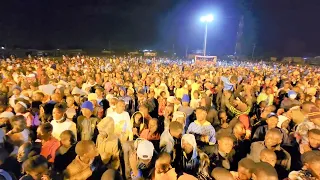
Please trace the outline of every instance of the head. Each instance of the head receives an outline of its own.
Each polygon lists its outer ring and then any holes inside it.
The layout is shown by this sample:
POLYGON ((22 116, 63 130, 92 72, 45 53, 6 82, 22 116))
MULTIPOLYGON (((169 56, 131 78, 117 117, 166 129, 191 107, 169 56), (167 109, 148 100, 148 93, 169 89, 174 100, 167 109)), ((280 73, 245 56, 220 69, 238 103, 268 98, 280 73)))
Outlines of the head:
POLYGON ((32 157, 31 157, 24 162, 22 166, 22 167, 27 174, 31 176, 34 180, 41 180, 41 179, 43 176, 48 174, 48 162, 46 158, 41 155, 37 155, 32 157))
POLYGON ((314 106, 313 107, 312 106, 309 114, 308 112, 308 117, 310 121, 314 123, 315 125, 320 126, 320 109, 314 106))
POLYGON ((19 132, 23 131, 26 127, 26 121, 25 117, 21 115, 16 115, 18 116, 14 116, 10 119, 10 123, 12 127, 15 131, 15 132, 19 132))
POLYGON ((276 128, 278 123, 278 117, 275 115, 271 115, 273 116, 268 116, 267 120, 266 121, 268 125, 268 129, 276 128))
POLYGON ((246 134, 246 130, 244 125, 242 124, 244 123, 239 122, 237 123, 236 123, 233 129, 233 133, 237 138, 241 137, 239 138, 244 138, 246 134))
POLYGON ((308 138, 310 147, 315 148, 320 148, 320 130, 318 129, 311 129, 313 130, 309 130, 308 133, 308 138))
POLYGON ((118 99, 114 97, 110 99, 110 105, 111 107, 115 107, 118 102, 118 99))
POLYGON ((28 159, 29 158, 29 154, 31 153, 33 146, 30 142, 28 142, 23 144, 19 147, 17 157, 17 159, 18 162, 22 163, 28 159))
POLYGON ((167 173, 172 169, 171 164, 171 158, 170 154, 169 154, 165 152, 161 153, 156 161, 155 166, 155 175, 156 179, 164 179, 162 178, 171 179, 175 179, 177 178, 177 174, 173 173, 167 173), (169 177, 172 175, 173 175, 173 177, 169 177))
POLYGON ((265 136, 265 144, 267 148, 273 150, 277 147, 282 143, 283 136, 279 129, 274 128, 269 130, 268 130, 265 136))
POLYGON ((148 126, 148 128, 151 133, 156 133, 158 129, 158 119, 154 118, 153 118, 149 121, 148 126))
POLYGON ((312 175, 318 179, 320 179, 320 151, 316 150, 317 151, 313 151, 305 152, 302 156, 302 162, 305 168, 309 170, 312 174, 312 175))
POLYGON ((277 157, 274 151, 269 149, 263 149, 260 153, 260 160, 261 162, 265 162, 268 163, 274 167, 275 167, 275 165, 277 161, 277 157))
POLYGON ((101 178, 101 180, 123 180, 123 179, 120 173, 119 172, 119 171, 112 169, 108 169, 108 170, 104 172, 101 178))
POLYGON ((227 154, 231 152, 234 146, 234 139, 231 135, 227 134, 221 134, 217 137, 218 139, 218 148, 220 152, 227 153, 227 154))
POLYGON ((91 93, 89 94, 88 95, 88 101, 90 101, 95 107, 97 104, 97 99, 98 97, 96 93, 91 93))
POLYGON ((254 170, 253 169, 252 179, 255 180, 278 180, 278 175, 276 170, 269 164, 264 162, 260 162, 258 163, 257 163, 254 170))
POLYGON ((55 102, 60 103, 62 102, 63 96, 59 93, 53 93, 55 94, 51 95, 51 100, 55 102))
POLYGON ((180 139, 182 135, 183 131, 183 126, 180 122, 176 121, 174 121, 170 123, 169 127, 169 131, 172 137, 180 139))
POLYGON ((53 126, 49 123, 43 123, 45 124, 41 124, 38 128, 37 131, 37 135, 38 139, 46 141, 50 139, 52 136, 53 126))
POLYGON ((240 160, 238 164, 238 176, 240 180, 249 180, 251 179, 253 170, 255 166, 255 162, 252 160, 248 158, 244 158, 240 160))
POLYGON ((65 147, 66 148, 70 147, 77 142, 75 136, 71 130, 67 130, 63 131, 60 135, 60 140, 61 146, 65 147))
POLYGON ((19 101, 18 99, 14 107, 14 111, 17 113, 25 113, 30 106, 30 104, 27 100, 23 99, 19 99, 19 101))
POLYGON ((34 92, 32 99, 35 101, 41 101, 42 102, 44 98, 44 94, 41 92, 36 92, 35 94, 34 92))
POLYGON ((150 141, 146 140, 141 140, 137 145, 137 150, 138 164, 139 168, 145 168, 150 166, 151 165, 151 161, 153 157, 154 153, 154 146, 150 141))
POLYGON ((182 140, 181 142, 183 151, 188 154, 189 154, 193 152, 193 150, 195 150, 197 146, 195 138, 196 137, 192 134, 185 134, 182 136, 182 140))
POLYGON ((70 107, 74 105, 75 101, 74 97, 70 95, 66 97, 66 102, 68 107, 70 107))
POLYGON ((224 111, 220 111, 218 115, 219 115, 219 118, 221 122, 226 122, 228 117, 227 116, 226 112, 224 111))
POLYGON ((200 107, 196 109, 196 116, 197 120, 201 122, 206 121, 207 113, 206 109, 204 107, 200 107))
POLYGON ((66 107, 65 104, 59 103, 57 103, 57 105, 56 103, 52 112, 53 119, 58 120, 62 119, 63 118, 66 111, 66 107))
POLYGON ((81 106, 81 111, 84 117, 85 116, 87 118, 91 118, 89 117, 93 114, 94 106, 91 101, 88 101, 84 102, 81 106))
POLYGON ((216 180, 232 180, 234 179, 231 173, 227 170, 221 167, 216 167, 218 168, 213 169, 212 173, 211 171, 211 176, 216 180))
POLYGON ((81 157, 84 158, 92 160, 97 156, 98 156, 98 153, 95 145, 93 141, 89 140, 83 140, 78 142, 75 148, 76 154, 81 157))
POLYGON ((196 99, 199 99, 199 91, 194 91, 193 93, 193 97, 196 99))
POLYGON ((99 132, 99 136, 101 136, 103 138, 107 138, 112 135, 113 135, 114 131, 114 127, 115 127, 113 118, 112 118, 108 116, 104 118, 98 123, 97 128, 99 132))
POLYGON ((119 100, 117 104, 116 105, 116 111, 119 115, 120 114, 125 111, 125 102, 123 100, 119 100))

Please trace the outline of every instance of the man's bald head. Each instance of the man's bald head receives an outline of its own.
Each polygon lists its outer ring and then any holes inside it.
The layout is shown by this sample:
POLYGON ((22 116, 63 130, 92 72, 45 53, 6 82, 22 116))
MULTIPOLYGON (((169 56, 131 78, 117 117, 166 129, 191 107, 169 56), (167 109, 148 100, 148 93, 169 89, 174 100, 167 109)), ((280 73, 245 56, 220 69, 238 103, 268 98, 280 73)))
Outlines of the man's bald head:
POLYGON ((231 173, 227 170, 223 168, 219 167, 216 168, 212 170, 214 171, 211 172, 211 176, 216 180, 232 180, 234 179, 231 173))
POLYGON ((95 145, 93 141, 87 140, 83 140, 79 142, 78 142, 75 148, 76 154, 80 156, 82 156, 88 153, 94 149, 95 145))

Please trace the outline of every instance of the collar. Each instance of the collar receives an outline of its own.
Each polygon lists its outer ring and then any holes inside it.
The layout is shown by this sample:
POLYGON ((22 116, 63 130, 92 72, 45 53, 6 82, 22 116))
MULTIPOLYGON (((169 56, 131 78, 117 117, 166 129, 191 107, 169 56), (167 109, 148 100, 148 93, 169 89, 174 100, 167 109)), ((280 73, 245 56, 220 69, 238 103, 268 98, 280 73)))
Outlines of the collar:
POLYGON ((197 120, 193 122, 196 122, 194 123, 200 126, 206 126, 211 125, 211 123, 207 121, 206 121, 202 124, 197 120))

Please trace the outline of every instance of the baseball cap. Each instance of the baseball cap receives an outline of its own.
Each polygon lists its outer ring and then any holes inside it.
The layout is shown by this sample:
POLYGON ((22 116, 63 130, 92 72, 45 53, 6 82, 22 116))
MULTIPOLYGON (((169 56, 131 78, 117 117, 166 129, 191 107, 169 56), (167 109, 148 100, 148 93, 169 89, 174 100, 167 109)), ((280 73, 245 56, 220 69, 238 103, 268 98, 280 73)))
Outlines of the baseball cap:
POLYGON ((152 159, 154 150, 154 146, 150 141, 146 140, 141 140, 143 141, 139 142, 137 149, 137 155, 140 159, 147 160, 152 159))
POLYGON ((93 105, 90 101, 86 101, 81 105, 81 109, 85 108, 90 110, 91 111, 95 110, 94 109, 93 105))

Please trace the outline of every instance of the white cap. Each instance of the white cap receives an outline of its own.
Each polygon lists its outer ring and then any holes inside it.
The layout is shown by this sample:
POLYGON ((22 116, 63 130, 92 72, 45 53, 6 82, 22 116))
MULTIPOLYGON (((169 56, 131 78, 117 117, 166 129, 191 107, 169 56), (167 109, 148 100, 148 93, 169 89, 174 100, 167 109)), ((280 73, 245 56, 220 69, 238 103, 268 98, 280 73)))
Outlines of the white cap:
POLYGON ((196 148, 197 146, 196 139, 195 141, 195 136, 192 134, 184 134, 182 137, 182 141, 180 142, 185 141, 190 144, 193 148, 196 148))
POLYGON ((73 95, 77 94, 82 95, 86 94, 82 91, 82 90, 77 87, 73 88, 73 89, 71 93, 73 95))
POLYGON ((139 142, 137 149, 137 156, 141 159, 145 160, 149 160, 152 159, 154 150, 154 146, 150 141, 146 140, 141 140, 143 141, 139 142))
POLYGON ((174 102, 176 98, 174 96, 170 96, 167 98, 167 102, 170 103, 174 103, 174 102))
POLYGON ((173 116, 172 121, 176 121, 178 118, 182 118, 186 119, 186 113, 185 113, 181 111, 177 111, 173 113, 173 116))

